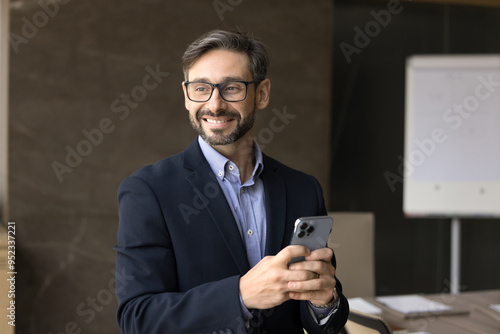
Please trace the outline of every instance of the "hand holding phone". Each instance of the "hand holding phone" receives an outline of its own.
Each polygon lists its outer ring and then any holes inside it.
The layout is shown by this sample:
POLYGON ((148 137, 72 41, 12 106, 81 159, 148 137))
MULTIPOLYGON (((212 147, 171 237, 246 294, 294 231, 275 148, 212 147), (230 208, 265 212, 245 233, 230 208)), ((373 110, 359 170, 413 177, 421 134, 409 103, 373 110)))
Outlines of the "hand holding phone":
MULTIPOLYGON (((311 217, 302 217, 296 220, 295 225, 295 230, 290 245, 301 245, 307 247, 310 251, 326 247, 331 230, 332 229, 333 219, 328 216, 315 216, 311 217)), ((291 260, 289 264, 297 262, 304 261, 305 257, 296 257, 291 260)))

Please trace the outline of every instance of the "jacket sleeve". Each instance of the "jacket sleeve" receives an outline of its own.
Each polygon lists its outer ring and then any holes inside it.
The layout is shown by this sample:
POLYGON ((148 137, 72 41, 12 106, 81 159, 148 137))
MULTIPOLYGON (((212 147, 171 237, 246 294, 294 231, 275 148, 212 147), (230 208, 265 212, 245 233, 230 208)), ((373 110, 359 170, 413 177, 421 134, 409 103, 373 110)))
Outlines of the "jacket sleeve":
POLYGON ((200 285, 184 292, 179 292, 176 268, 176 262, 179 258, 175 254, 159 201, 151 187, 139 177, 130 177, 123 181, 118 192, 119 216, 118 240, 115 249, 117 253, 116 266, 116 291, 118 302, 117 320, 123 334, 188 333, 225 332, 246 333, 239 302, 239 275, 200 285))

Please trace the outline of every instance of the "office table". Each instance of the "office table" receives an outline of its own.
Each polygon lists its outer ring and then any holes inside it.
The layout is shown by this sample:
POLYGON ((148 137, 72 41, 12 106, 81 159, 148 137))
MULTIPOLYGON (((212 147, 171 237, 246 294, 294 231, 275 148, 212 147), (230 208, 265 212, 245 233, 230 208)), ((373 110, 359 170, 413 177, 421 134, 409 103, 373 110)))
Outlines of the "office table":
POLYGON ((464 311, 454 315, 428 315, 412 318, 405 318, 397 312, 376 301, 376 298, 363 298, 381 308, 383 312, 381 316, 394 330, 396 333, 401 329, 406 329, 410 332, 416 332, 420 331, 435 334, 500 334, 500 313, 493 311, 489 306, 493 304, 500 304, 500 290, 490 290, 486 291, 464 292, 456 295, 446 294, 441 294, 423 295, 430 299, 450 306, 459 311, 464 311))

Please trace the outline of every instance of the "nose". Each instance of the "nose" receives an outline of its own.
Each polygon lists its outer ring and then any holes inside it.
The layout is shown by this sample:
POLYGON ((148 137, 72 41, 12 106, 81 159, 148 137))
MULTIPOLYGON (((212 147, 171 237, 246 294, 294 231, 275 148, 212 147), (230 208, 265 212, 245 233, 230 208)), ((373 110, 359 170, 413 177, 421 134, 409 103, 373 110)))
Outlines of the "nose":
POLYGON ((223 99, 222 98, 219 91, 219 87, 215 87, 211 97, 206 103, 207 107, 213 112, 217 112, 217 111, 226 109, 227 105, 225 100, 223 99))

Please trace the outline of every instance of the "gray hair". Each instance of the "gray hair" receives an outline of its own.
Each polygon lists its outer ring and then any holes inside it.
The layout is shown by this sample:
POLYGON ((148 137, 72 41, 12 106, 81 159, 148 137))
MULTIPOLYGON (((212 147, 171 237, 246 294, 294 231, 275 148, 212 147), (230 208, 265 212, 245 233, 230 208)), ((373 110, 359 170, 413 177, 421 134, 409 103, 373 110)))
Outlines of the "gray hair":
POLYGON ((250 70, 254 81, 261 82, 266 78, 268 66, 270 62, 270 53, 266 46, 254 38, 249 33, 232 31, 218 30, 214 30, 205 34, 189 45, 182 57, 182 67, 186 81, 188 77, 188 72, 192 65, 202 56, 209 51, 216 50, 224 50, 243 53, 247 54, 249 58, 250 70))

